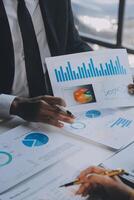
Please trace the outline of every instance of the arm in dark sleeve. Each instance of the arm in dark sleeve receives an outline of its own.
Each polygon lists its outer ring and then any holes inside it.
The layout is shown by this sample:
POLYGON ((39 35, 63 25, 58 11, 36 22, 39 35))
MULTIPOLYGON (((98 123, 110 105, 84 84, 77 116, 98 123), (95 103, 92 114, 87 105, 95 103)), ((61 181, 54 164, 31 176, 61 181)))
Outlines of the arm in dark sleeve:
POLYGON ((69 15, 68 24, 68 33, 67 48, 67 53, 76 53, 88 51, 94 50, 92 48, 81 39, 77 30, 74 24, 74 20, 71 6, 71 2, 72 1, 68 0, 68 17, 69 15))

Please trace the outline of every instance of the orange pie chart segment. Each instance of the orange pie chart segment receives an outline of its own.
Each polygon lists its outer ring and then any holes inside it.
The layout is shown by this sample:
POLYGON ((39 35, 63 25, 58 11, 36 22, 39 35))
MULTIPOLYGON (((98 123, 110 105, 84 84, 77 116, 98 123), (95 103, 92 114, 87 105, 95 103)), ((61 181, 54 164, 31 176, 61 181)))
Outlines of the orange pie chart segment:
POLYGON ((85 88, 81 88, 77 90, 74 92, 74 100, 75 98, 76 102, 81 103, 88 103, 92 101, 93 99, 92 93, 89 89, 85 88))

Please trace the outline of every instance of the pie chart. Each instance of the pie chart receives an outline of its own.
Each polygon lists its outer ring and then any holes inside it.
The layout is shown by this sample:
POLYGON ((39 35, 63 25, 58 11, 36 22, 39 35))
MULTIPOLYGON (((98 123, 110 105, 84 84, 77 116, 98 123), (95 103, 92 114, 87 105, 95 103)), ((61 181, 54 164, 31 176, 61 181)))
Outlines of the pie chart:
POLYGON ((43 133, 35 132, 31 132, 33 133, 30 133, 25 137, 23 141, 22 141, 25 146, 30 147, 37 147, 42 146, 48 143, 49 139, 48 136, 43 133))
POLYGON ((12 155, 9 153, 4 151, 0 151, 0 167, 2 167, 9 164, 12 160, 12 155))
POLYGON ((90 110, 86 112, 85 116, 88 118, 95 118, 100 117, 101 113, 100 111, 96 110, 90 110))
POLYGON ((83 129, 87 126, 82 122, 76 122, 72 124, 71 127, 71 128, 76 129, 83 129))

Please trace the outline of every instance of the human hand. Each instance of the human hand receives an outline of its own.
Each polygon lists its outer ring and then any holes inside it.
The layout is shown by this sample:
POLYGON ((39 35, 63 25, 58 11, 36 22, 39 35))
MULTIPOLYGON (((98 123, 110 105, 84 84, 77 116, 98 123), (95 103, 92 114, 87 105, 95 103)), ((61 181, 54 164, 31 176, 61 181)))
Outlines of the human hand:
POLYGON ((76 195, 80 195, 85 196, 89 195, 93 193, 97 194, 101 197, 104 197, 109 200, 127 200, 134 199, 134 194, 133 190, 122 182, 117 176, 111 177, 110 177, 106 175, 102 175, 102 173, 106 171, 105 169, 98 167, 90 167, 84 171, 79 175, 78 179, 79 179, 81 183, 80 187, 76 193, 76 195))
POLYGON ((17 97, 13 102, 10 109, 10 114, 12 115, 16 115, 22 118, 27 121, 36 122, 41 122, 53 125, 61 128, 62 126, 63 128, 63 123, 61 122, 73 123, 74 117, 75 116, 70 116, 70 115, 62 111, 61 110, 58 106, 66 106, 66 104, 64 100, 60 98, 51 96, 39 96, 41 97, 31 98, 23 98, 17 97))
POLYGON ((129 84, 128 86, 128 90, 129 94, 133 95, 134 93, 134 84, 129 84))

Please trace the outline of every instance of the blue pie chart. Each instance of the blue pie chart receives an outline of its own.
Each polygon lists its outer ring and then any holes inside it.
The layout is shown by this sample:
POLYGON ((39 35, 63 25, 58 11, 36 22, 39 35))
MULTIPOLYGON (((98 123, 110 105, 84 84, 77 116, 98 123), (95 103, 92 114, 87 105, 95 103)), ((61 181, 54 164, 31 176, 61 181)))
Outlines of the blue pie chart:
POLYGON ((25 146, 30 147, 37 147, 42 146, 48 143, 49 139, 48 136, 43 133, 35 132, 33 132, 29 134, 23 139, 25 140, 22 141, 25 146))
POLYGON ((88 118, 96 118, 101 116, 101 112, 97 110, 90 110, 86 112, 85 116, 88 118))

